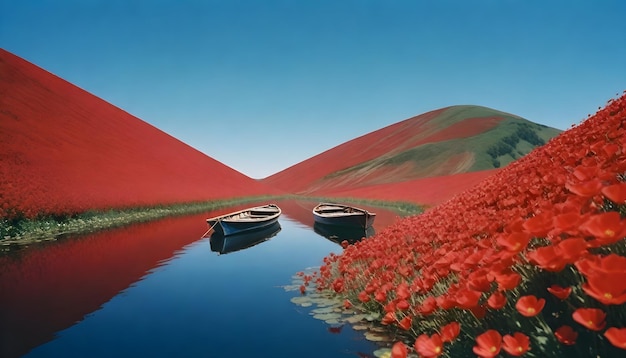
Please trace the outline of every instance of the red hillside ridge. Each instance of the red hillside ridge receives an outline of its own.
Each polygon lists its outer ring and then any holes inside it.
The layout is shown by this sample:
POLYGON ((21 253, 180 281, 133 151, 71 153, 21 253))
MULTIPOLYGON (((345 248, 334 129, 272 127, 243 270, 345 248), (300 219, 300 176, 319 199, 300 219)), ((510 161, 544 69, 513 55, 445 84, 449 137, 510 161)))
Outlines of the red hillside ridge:
POLYGON ((203 201, 228 198, 281 193, 267 185, 246 176, 200 152, 145 122, 56 76, 0 48, 0 217, 19 215, 30 217, 39 215, 76 213, 94 209, 120 208, 203 201))

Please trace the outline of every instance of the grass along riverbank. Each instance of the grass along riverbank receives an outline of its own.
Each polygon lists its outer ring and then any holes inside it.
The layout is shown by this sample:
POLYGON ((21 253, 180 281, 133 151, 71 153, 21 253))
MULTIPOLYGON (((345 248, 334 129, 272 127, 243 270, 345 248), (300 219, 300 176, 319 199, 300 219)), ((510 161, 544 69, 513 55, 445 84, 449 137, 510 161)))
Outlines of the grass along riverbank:
POLYGON ((402 216, 416 215, 424 211, 420 205, 404 202, 391 202, 352 198, 344 198, 338 199, 318 197, 286 196, 259 196, 195 203, 179 204, 166 206, 148 207, 117 210, 87 212, 75 215, 59 216, 50 216, 32 220, 26 219, 15 219, 9 220, 5 218, 0 219, 0 251, 9 251, 13 248, 45 241, 53 241, 70 234, 83 234, 126 225, 169 217, 201 213, 237 205, 256 202, 288 200, 325 201, 334 201, 378 207, 393 211, 402 216))

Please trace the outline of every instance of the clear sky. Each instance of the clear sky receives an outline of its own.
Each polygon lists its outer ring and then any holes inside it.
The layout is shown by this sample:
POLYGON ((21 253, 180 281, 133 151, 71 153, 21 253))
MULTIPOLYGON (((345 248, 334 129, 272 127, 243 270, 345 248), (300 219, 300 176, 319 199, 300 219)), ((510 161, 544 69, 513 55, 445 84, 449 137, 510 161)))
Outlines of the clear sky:
POLYGON ((442 107, 460 104, 482 105, 521 116, 535 122, 565 130, 580 121, 626 89, 626 1, 620 0, 405 0, 261 0, 257 1, 115 0, 38 0, 20 1, 0 0, 0 47, 38 65, 151 124, 221 162, 253 178, 263 178, 349 140, 413 116, 442 107))

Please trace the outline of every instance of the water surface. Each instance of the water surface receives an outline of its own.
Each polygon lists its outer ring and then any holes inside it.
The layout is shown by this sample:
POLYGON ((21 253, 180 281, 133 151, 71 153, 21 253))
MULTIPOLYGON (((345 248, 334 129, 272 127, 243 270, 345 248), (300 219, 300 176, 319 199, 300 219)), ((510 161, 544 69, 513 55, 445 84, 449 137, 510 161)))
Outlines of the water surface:
MULTIPOLYGON (((310 310, 293 304, 290 299, 300 295, 299 291, 286 291, 283 286, 291 284, 293 275, 307 268, 319 266, 325 255, 341 252, 341 246, 314 229, 311 211, 316 202, 279 201, 283 214, 279 220, 279 230, 266 240, 249 247, 223 254, 209 238, 201 238, 206 229, 205 218, 239 208, 230 208, 211 213, 162 220, 65 240, 24 250, 15 257, 0 257, 0 356, 7 357, 259 357, 367 357, 378 347, 349 326, 333 327, 311 317, 310 310)), ((376 231, 398 219, 393 213, 377 209, 376 231)))

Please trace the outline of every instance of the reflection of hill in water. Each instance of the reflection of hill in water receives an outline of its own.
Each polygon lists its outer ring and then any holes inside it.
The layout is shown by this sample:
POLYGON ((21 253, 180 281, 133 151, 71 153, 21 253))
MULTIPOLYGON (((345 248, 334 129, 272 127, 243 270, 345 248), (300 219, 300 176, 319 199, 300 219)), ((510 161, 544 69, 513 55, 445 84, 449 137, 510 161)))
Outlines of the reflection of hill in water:
POLYGON ((275 222, 275 223, 262 229, 250 231, 232 235, 225 236, 217 233, 212 234, 210 238, 210 246, 212 251, 222 254, 230 253, 246 249, 261 243, 267 241, 278 233, 281 229, 280 222, 275 222))
POLYGON ((364 238, 367 238, 374 235, 375 231, 374 227, 370 227, 366 229, 362 228, 357 228, 337 226, 321 224, 316 222, 314 225, 314 231, 318 234, 338 244, 345 240, 351 243, 356 242, 364 238))
POLYGON ((141 278, 148 272, 174 256, 176 251, 197 240, 206 227, 206 213, 192 216, 170 218, 62 240, 32 247, 16 253, 16 257, 0 256, 0 337, 0 357, 19 357, 35 347, 53 339, 55 333, 71 326, 88 314, 100 308, 103 304, 141 278))

